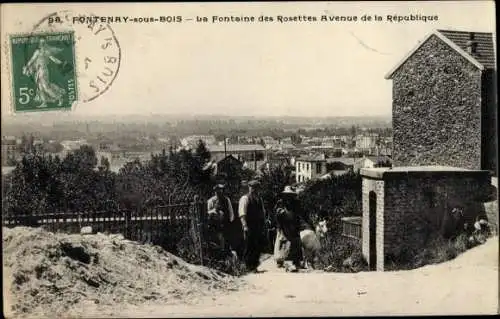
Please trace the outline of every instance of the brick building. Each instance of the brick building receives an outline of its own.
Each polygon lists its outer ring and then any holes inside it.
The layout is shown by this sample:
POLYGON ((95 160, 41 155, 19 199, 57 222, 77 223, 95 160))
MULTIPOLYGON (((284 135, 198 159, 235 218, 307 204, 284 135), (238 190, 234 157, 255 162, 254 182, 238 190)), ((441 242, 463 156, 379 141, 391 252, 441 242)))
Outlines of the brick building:
POLYGON ((362 186, 363 210, 362 235, 362 247, 363 253, 372 270, 383 271, 388 260, 398 263, 404 254, 411 254, 424 247, 433 234, 439 233, 446 236, 455 229, 454 221, 450 214, 457 207, 463 214, 464 220, 470 223, 479 215, 485 212, 482 204, 485 200, 484 195, 490 193, 490 175, 488 171, 480 170, 472 170, 441 166, 421 166, 414 167, 378 168, 360 169, 363 176, 362 186))
POLYGON ((406 256, 412 256, 425 247, 433 235, 440 234, 446 238, 471 223, 482 214, 486 217, 485 202, 498 203, 491 196, 491 173, 497 175, 497 126, 496 68, 493 34, 487 33, 448 31, 435 31, 427 36, 399 63, 385 77, 393 81, 393 168, 362 168, 362 251, 372 270, 385 270, 387 261, 396 264, 402 263, 406 256))
POLYGON ((391 79, 393 83, 393 157, 395 166, 434 165, 447 165, 472 169, 486 169, 498 173, 497 162, 497 115, 495 41, 494 36, 490 33, 452 31, 438 30, 430 34, 411 51, 386 75, 386 79, 391 79))

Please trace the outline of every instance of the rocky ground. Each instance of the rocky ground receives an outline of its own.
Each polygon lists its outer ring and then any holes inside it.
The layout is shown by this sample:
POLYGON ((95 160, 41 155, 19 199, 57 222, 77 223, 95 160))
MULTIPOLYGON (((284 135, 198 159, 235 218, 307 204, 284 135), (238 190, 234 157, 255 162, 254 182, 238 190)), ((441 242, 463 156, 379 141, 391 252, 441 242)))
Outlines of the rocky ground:
POLYGON ((6 300, 15 311, 15 317, 149 317, 200 317, 353 315, 498 314, 498 237, 491 238, 484 244, 474 248, 448 262, 408 271, 345 273, 328 273, 317 271, 289 273, 275 267, 272 257, 262 262, 262 273, 246 275, 241 280, 201 267, 191 265, 174 256, 155 247, 139 245, 116 236, 96 235, 58 235, 26 228, 4 229, 4 278, 4 293, 12 298, 6 300))
MULTIPOLYGON (((132 315, 136 317, 218 317, 301 316, 430 315, 498 314, 498 237, 493 237, 484 244, 470 250, 453 260, 442 264, 427 266, 415 270, 387 272, 365 272, 353 274, 314 272, 288 273, 275 267, 272 259, 266 260, 262 266, 264 273, 247 275, 245 279, 247 287, 227 294, 221 291, 200 300, 195 303, 161 304, 145 307, 139 305, 107 312, 115 317, 126 317, 132 315)), ((101 314, 88 312, 88 317, 95 317, 101 314)))
POLYGON ((158 247, 147 245, 141 245, 125 239, 119 235, 79 235, 55 234, 38 229, 23 227, 11 229, 3 228, 4 301, 8 304, 4 309, 17 317, 76 317, 84 315, 89 307, 97 311, 110 307, 114 308, 121 305, 131 305, 166 304, 183 300, 192 301, 218 290, 230 291, 236 289, 242 283, 235 278, 210 269, 189 264, 158 247))

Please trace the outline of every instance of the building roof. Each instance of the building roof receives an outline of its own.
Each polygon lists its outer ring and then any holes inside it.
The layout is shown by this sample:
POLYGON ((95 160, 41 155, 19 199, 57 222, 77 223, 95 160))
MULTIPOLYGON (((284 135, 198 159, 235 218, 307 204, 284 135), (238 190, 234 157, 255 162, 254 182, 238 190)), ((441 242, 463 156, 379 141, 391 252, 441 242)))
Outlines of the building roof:
POLYGON ((495 48, 494 41, 492 33, 482 32, 469 32, 463 31, 441 30, 437 31, 442 34, 449 39, 459 47, 466 52, 468 42, 472 33, 474 37, 474 41, 477 42, 476 54, 471 55, 487 69, 496 69, 495 54, 495 48))
MULTIPOLYGON (((232 152, 232 153, 236 152, 253 151, 265 151, 266 149, 262 145, 258 144, 227 144, 226 147, 227 152, 232 152)), ((207 148, 208 148, 210 152, 224 152, 224 145, 208 145, 207 148)))
POLYGON ((317 156, 303 156, 296 158, 296 161, 311 162, 325 162, 326 160, 323 156, 319 155, 317 156))
POLYGON ((295 145, 288 143, 284 143, 280 144, 274 144, 269 146, 269 149, 273 150, 290 149, 294 149, 296 148, 295 145))
POLYGON ((481 70, 488 69, 496 69, 494 39, 492 33, 478 32, 455 31, 447 30, 436 30, 429 34, 421 41, 393 68, 386 74, 385 79, 391 79, 393 75, 417 50, 433 36, 436 36, 465 58, 474 65, 481 70), (474 39, 477 43, 476 54, 472 55, 467 52, 467 43, 470 39, 472 33, 474 35, 474 39))
POLYGON ((344 157, 332 157, 334 158, 329 158, 326 160, 328 164, 329 163, 333 163, 338 162, 342 163, 346 165, 354 165, 355 161, 355 159, 354 158, 344 157))
POLYGON ((384 162, 388 161, 392 163, 392 159, 389 157, 385 156, 381 155, 383 156, 365 156, 356 161, 356 163, 360 162, 365 159, 368 159, 374 163, 383 162, 384 162))
POLYGON ((361 175, 363 176, 381 179, 390 175, 396 176, 403 175, 427 175, 429 174, 440 175, 453 174, 451 175, 468 174, 480 174, 489 175, 491 172, 484 170, 474 170, 456 167, 436 165, 427 165, 423 166, 405 166, 389 168, 361 168, 361 175))

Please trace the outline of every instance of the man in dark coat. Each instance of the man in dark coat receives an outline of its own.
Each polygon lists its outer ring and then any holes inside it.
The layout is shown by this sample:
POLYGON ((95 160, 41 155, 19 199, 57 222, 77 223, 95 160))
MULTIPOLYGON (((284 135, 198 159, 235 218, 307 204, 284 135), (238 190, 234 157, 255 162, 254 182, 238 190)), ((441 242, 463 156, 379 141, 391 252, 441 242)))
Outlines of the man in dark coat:
POLYGON ((260 255, 264 250, 266 242, 265 228, 266 218, 266 214, 262 199, 259 194, 260 188, 260 183, 255 180, 248 182, 248 193, 244 195, 240 198, 238 211, 241 221, 246 245, 245 262, 248 270, 252 272, 257 272, 257 269, 260 263, 260 255))

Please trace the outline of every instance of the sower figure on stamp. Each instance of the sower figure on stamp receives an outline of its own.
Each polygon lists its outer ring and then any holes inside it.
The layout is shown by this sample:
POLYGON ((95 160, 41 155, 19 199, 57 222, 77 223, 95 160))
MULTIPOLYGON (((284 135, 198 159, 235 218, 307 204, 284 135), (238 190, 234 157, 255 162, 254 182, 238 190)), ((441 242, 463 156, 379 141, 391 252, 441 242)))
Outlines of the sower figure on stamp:
POLYGON ((265 232, 266 214, 262 199, 261 198, 259 193, 260 189, 260 184, 257 180, 253 180, 248 183, 248 193, 241 197, 239 203, 239 215, 241 219, 243 229, 244 237, 246 244, 245 261, 248 271, 254 272, 258 272, 257 269, 260 263, 260 256, 264 249, 266 242, 265 232))
POLYGON ((231 246, 231 224, 234 222, 235 218, 232 206, 230 199, 224 195, 225 184, 218 184, 214 187, 215 195, 209 199, 207 203, 208 207, 208 212, 209 222, 211 223, 212 229, 215 233, 225 253, 229 254, 233 249, 231 246))
POLYGON ((38 107, 42 108, 47 107, 47 103, 57 102, 59 106, 62 106, 65 90, 57 85, 50 82, 49 75, 49 63, 52 62, 58 64, 64 63, 53 55, 62 51, 62 49, 50 46, 46 44, 44 39, 41 39, 39 43, 39 47, 33 54, 33 55, 23 68, 23 74, 29 76, 33 76, 33 79, 37 88, 34 100, 41 103, 38 107))

